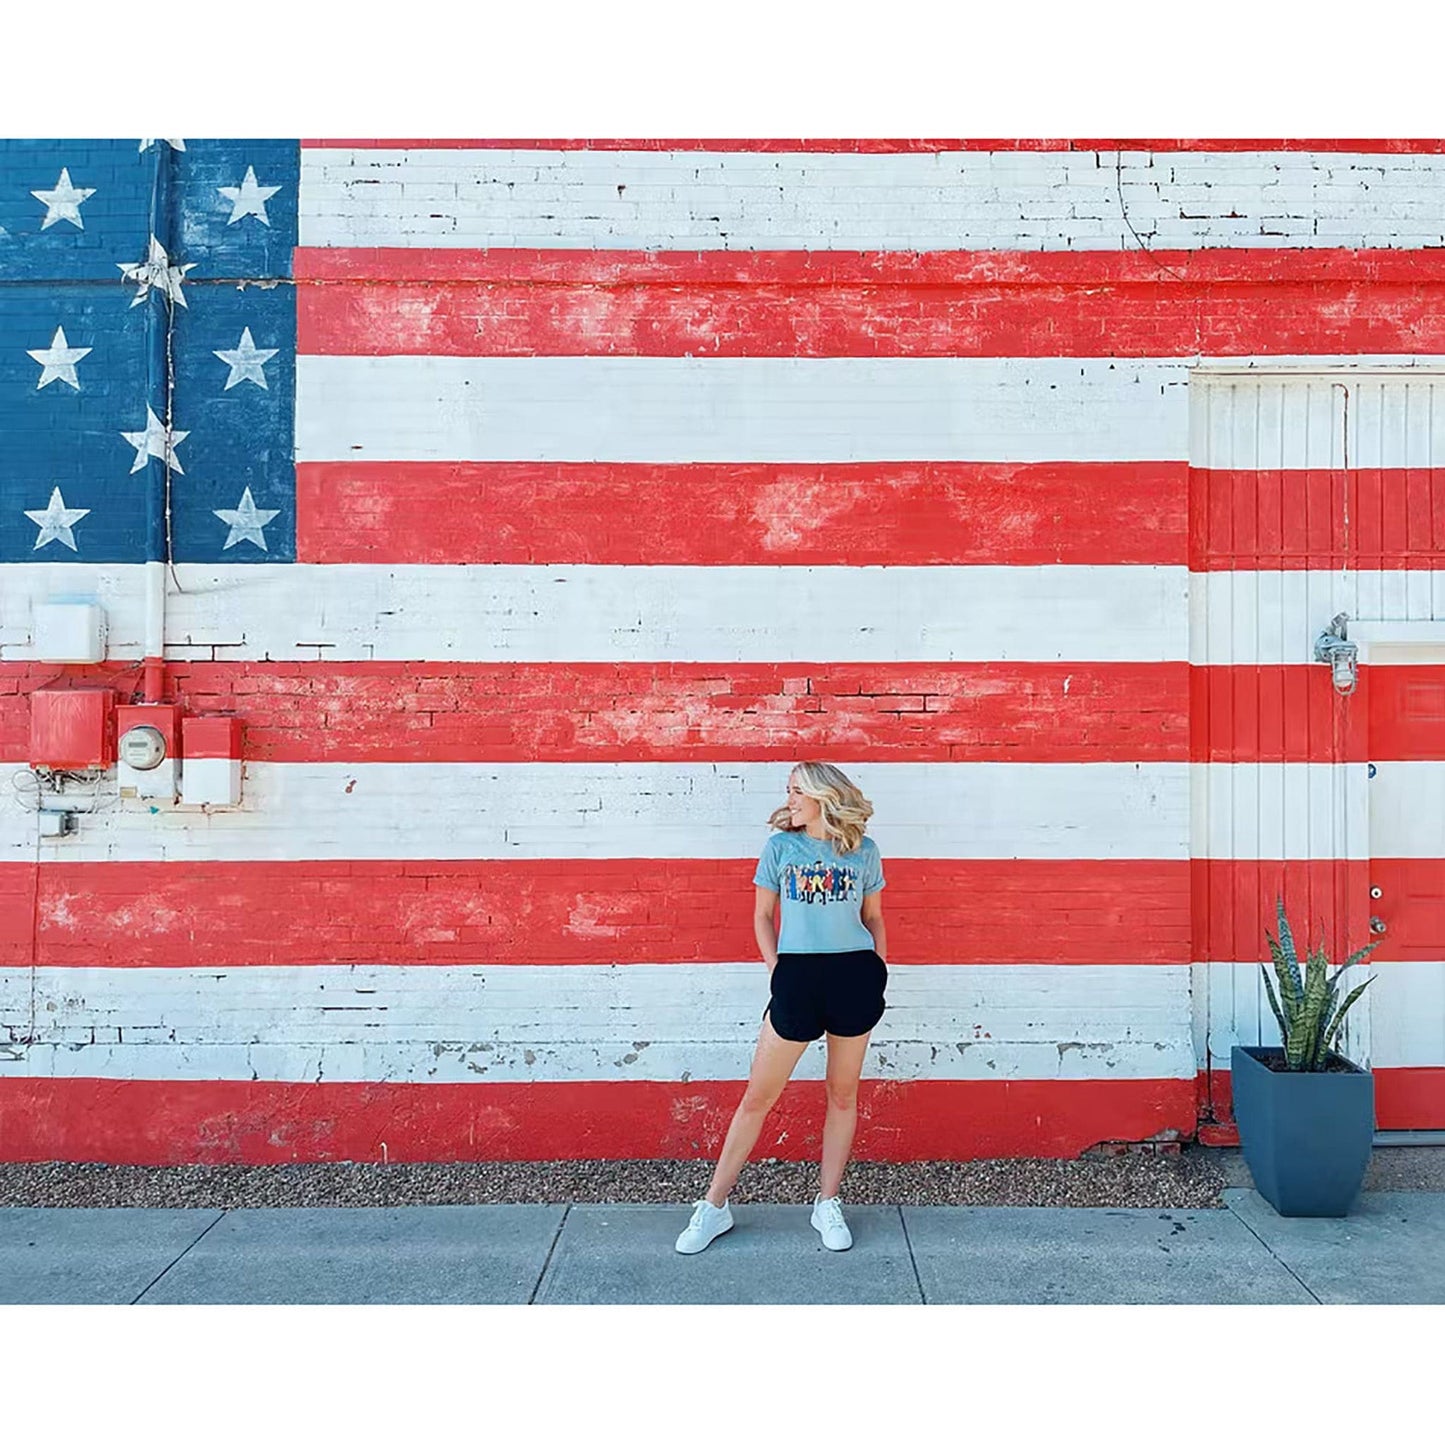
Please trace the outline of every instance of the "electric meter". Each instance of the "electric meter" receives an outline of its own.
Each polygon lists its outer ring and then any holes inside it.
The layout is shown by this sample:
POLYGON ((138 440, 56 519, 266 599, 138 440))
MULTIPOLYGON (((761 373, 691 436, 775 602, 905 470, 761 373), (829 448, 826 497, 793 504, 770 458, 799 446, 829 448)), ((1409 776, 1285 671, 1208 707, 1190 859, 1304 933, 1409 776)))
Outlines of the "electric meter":
POLYGON ((119 760, 130 768, 139 771, 149 771, 157 768, 166 757, 166 745, 162 733, 155 727, 148 725, 139 725, 130 728, 120 737, 118 749, 119 760))

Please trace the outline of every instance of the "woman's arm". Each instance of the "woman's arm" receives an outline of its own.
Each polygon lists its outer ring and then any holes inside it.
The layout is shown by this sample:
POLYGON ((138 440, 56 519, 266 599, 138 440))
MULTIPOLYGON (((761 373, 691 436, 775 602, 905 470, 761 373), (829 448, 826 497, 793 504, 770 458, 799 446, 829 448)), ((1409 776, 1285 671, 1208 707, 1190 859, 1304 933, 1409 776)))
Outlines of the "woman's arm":
POLYGON ((860 916, 863 924, 873 938, 875 951, 886 962, 887 954, 886 929, 883 916, 881 891, 863 897, 860 916))
POLYGON ((761 954, 770 976, 777 962, 777 945, 778 935, 775 921, 779 902, 779 892, 759 886, 755 888, 755 903, 753 919, 755 934, 761 954))

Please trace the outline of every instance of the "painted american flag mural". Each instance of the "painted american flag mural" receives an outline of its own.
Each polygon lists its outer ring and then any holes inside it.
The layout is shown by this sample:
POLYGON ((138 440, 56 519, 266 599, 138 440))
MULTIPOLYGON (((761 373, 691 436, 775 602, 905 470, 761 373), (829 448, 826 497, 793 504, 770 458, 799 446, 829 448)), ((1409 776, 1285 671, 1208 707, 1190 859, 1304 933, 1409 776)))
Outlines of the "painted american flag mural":
MULTIPOLYGON (((1187 1136, 1228 1125, 1228 1045, 1269 1037, 1255 980, 1276 893, 1343 952, 1378 918, 1387 929, 1353 1047, 1376 1067, 1382 1128, 1445 1125, 1445 572, 1444 142, 4 142, 0 154, 0 763, 24 769, 30 694, 41 685, 141 687, 147 564, 165 566, 165 697, 245 722, 242 804, 209 810, 112 796, 69 837, 39 839, 20 790, 0 792, 0 1159, 234 1160, 702 1155, 715 1150, 743 1080, 767 988, 750 930, 751 871, 793 759, 822 755, 845 766, 872 799, 887 870, 892 985, 860 1100, 871 1158, 1074 1153, 1102 1140, 1187 1136), (58 668, 35 657, 32 606, 60 595, 98 598, 111 625, 105 665, 58 668), (1359 687, 1337 697, 1311 643, 1344 610, 1361 642, 1359 687)), ((822 1111, 807 1082, 786 1094, 759 1152, 793 1158, 815 1150, 822 1111)))

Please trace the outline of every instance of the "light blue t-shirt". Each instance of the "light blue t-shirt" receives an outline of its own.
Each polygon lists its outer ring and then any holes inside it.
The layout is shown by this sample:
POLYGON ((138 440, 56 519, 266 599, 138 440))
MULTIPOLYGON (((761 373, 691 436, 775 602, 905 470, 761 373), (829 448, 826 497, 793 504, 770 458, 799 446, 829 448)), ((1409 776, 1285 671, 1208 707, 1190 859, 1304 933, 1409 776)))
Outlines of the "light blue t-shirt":
POLYGON ((775 832, 762 852, 754 879, 755 885, 779 892, 781 912, 779 953, 826 953, 873 949, 874 940, 861 921, 861 900, 885 887, 879 847, 866 835, 853 853, 840 853, 831 840, 816 840, 800 830, 775 832))

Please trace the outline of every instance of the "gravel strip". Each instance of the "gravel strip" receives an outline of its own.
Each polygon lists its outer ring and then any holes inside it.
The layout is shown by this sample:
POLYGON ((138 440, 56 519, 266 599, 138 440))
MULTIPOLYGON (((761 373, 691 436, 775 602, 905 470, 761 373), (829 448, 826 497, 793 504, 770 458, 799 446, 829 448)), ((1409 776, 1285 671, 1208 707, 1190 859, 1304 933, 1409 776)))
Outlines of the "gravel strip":
MULTIPOLYGON (((154 1167, 89 1164, 0 1164, 0 1206, 241 1208, 286 1206, 365 1207, 423 1204, 560 1203, 690 1203, 704 1193, 712 1162, 642 1160, 391 1164, 229 1165, 154 1167)), ((1066 1160, 1013 1159, 902 1164, 854 1162, 844 1179, 843 1197, 851 1204, 1085 1206, 1203 1209, 1220 1207, 1219 1191, 1228 1181, 1212 1151, 1187 1147, 1178 1154, 1134 1154, 1066 1160)), ((737 1203, 808 1203, 817 1189, 817 1164, 761 1160, 747 1165, 731 1197, 737 1203)))
MULTIPOLYGON (((365 1163, 148 1167, 95 1164, 0 1164, 0 1206, 237 1208, 294 1206, 366 1207, 426 1204, 559 1203, 688 1203, 701 1196, 710 1177, 711 1161, 640 1160, 394 1164, 365 1163)), ((853 1204, 1063 1206, 1192 1209, 1219 1208, 1222 1187, 1253 1185, 1239 1150, 1185 1145, 1179 1154, 1135 1153, 1064 1160, 1015 1159, 897 1164, 854 1162, 844 1179, 844 1199, 853 1204)), ((1365 1183, 1366 1189, 1445 1191, 1445 1148, 1376 1149, 1365 1183)), ((738 1203, 808 1203, 817 1188, 816 1164, 761 1160, 747 1165, 731 1197, 738 1203)))

